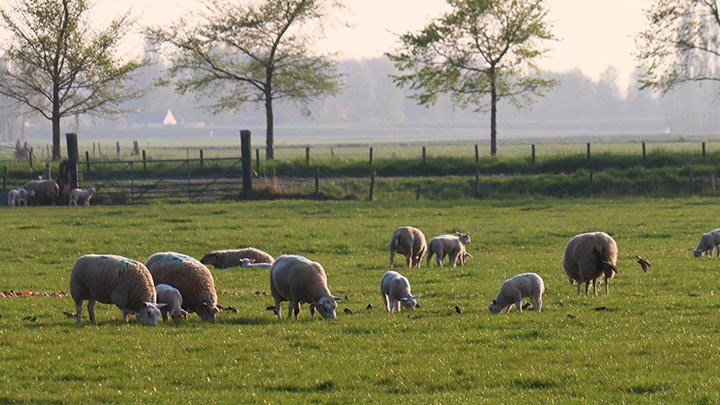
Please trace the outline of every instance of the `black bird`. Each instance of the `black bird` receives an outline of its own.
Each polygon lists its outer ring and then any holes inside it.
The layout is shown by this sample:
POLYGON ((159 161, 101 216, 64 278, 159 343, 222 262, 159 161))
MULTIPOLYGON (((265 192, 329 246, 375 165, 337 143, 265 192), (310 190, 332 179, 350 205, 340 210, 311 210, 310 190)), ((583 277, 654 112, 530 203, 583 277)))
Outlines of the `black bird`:
POLYGON ((343 312, 348 315, 351 315, 353 313, 349 308, 345 308, 343 312))
POLYGON ((77 317, 76 316, 76 314, 72 312, 64 310, 63 309, 63 314, 68 317, 71 318, 77 317))
POLYGON ((461 314, 463 313, 463 311, 461 307, 457 305, 454 308, 456 313, 461 314))
POLYGON ((640 256, 636 256, 637 262, 638 263, 641 265, 643 272, 647 272, 647 270, 651 267, 651 263, 647 260, 640 256))
POLYGON ((370 310, 374 308, 373 307, 372 304, 368 304, 366 307, 366 310, 370 310))
POLYGON ((29 316, 22 318, 22 320, 26 320, 34 322, 37 321, 37 317, 33 316, 29 316))

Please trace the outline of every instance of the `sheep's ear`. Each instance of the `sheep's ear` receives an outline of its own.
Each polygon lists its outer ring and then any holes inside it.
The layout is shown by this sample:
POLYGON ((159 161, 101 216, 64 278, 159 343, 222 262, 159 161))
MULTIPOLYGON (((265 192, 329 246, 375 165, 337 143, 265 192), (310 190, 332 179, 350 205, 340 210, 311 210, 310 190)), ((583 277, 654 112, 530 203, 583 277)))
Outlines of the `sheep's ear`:
POLYGON ((413 295, 412 297, 413 299, 417 299, 417 298, 421 297, 421 294, 416 294, 418 295, 413 295))
POLYGON ((415 305, 416 308, 421 308, 420 304, 416 302, 415 305))
POLYGON ((344 299, 341 297, 336 296, 332 296, 332 297, 335 301, 339 301, 344 299))
POLYGON ((497 303, 495 299, 493 299, 492 304, 497 304, 497 303))
POLYGON ((407 298, 401 298, 401 300, 399 301, 405 302, 409 299, 407 298))
POLYGON ((161 308, 165 307, 168 304, 164 303, 157 303, 156 305, 158 309, 161 308))

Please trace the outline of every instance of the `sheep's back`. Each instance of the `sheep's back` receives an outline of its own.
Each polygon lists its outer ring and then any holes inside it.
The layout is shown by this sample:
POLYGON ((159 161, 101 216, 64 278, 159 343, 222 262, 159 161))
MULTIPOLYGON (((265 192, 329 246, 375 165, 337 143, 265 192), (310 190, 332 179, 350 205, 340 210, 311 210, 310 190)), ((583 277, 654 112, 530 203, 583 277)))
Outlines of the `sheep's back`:
POLYGON ((168 284, 179 290, 183 298, 183 308, 191 312, 196 311, 197 307, 205 303, 217 304, 217 296, 212 275, 208 268, 197 260, 189 256, 174 252, 163 252, 154 254, 147 259, 145 264, 149 270, 155 284, 168 284))
POLYGON ((283 255, 276 259, 270 271, 271 284, 277 292, 283 299, 290 300, 299 300, 305 302, 313 302, 321 296, 330 295, 327 285, 327 280, 325 272, 322 266, 318 263, 310 260, 301 256, 287 255, 283 255))
POLYGON ((142 263, 117 255, 99 255, 92 254, 82 256, 76 260, 71 271, 70 282, 70 289, 73 299, 77 302, 87 299, 93 299, 106 304, 114 304, 131 309, 136 309, 144 302, 156 302, 155 291, 150 273, 142 263))

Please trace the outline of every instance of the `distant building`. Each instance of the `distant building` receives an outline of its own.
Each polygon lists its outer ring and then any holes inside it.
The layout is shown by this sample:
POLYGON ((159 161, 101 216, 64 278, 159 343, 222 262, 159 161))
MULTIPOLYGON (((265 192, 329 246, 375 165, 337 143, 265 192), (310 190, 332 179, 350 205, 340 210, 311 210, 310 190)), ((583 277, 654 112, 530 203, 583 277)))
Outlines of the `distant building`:
POLYGON ((138 111, 128 115, 128 126, 132 128, 160 128, 168 126, 173 126, 177 125, 177 121, 172 113, 172 111, 168 108, 167 112, 157 111, 138 111))

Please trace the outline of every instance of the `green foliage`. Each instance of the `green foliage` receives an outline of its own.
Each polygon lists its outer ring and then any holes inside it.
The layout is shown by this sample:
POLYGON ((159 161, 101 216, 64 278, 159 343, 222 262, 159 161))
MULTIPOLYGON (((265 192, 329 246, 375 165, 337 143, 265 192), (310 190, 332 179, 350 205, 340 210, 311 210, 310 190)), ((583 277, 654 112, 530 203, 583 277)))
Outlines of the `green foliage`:
POLYGON ((367 402, 461 403, 515 401, 527 403, 584 402, 717 403, 720 380, 716 371, 720 356, 716 318, 718 303, 716 262, 709 258, 695 259, 686 251, 696 244, 699 234, 713 228, 715 199, 539 200, 363 203, 283 201, 216 204, 70 209, 64 207, 0 210, 0 220, 8 236, 0 253, 1 290, 66 291, 71 263, 84 253, 118 253, 141 261, 157 251, 175 250, 198 257, 210 249, 254 246, 274 254, 299 253, 324 264, 332 293, 349 298, 340 302, 338 319, 330 321, 311 320, 305 304, 298 321, 276 318, 264 308, 271 303, 266 269, 212 269, 221 304, 238 308, 238 314, 223 310, 215 324, 201 322, 195 314, 187 322, 149 327, 121 323, 119 309, 109 305, 96 305, 98 324, 79 327, 61 311, 75 311, 71 298, 42 297, 0 298, 0 353, 5 365, 0 377, 0 403, 77 403, 81 402, 340 403, 367 402), (403 269, 423 305, 412 314, 388 316, 382 311, 378 280, 387 269, 389 236, 396 225, 418 225, 428 237, 457 230, 471 232, 473 242, 467 249, 474 255, 463 268, 403 269), (574 233, 601 229, 611 234, 619 245, 619 274, 610 282, 610 295, 577 297, 560 264, 564 245, 574 233), (528 270, 542 275, 547 286, 543 311, 489 315, 486 308, 504 279, 528 270), (635 254, 651 259, 652 267, 644 274, 634 260, 635 254), (455 314, 454 305, 462 306, 464 314, 455 314))

